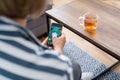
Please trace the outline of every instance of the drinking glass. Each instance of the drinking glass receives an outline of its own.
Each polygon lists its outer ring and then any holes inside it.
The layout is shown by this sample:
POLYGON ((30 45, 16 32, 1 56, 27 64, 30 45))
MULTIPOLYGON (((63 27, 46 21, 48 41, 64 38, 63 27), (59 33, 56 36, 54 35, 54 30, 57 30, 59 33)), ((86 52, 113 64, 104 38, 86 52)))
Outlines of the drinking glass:
POLYGON ((84 27, 87 31, 91 32, 95 30, 96 30, 97 25, 98 21, 98 15, 97 15, 93 13, 88 13, 84 14, 84 15, 79 17, 80 23, 80 25, 84 26, 84 27))

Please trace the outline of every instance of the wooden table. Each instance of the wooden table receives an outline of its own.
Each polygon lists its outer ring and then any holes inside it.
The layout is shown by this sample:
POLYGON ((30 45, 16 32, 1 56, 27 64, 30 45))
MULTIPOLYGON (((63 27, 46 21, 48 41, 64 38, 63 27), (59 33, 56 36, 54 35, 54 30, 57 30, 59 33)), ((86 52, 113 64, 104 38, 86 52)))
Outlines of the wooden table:
MULTIPOLYGON (((117 8, 106 4, 101 2, 102 1, 96 0, 75 0, 69 3, 54 9, 47 11, 46 13, 48 17, 58 22, 58 23, 62 23, 63 25, 64 26, 73 32, 77 34, 81 37, 93 44, 104 51, 108 54, 112 56, 118 60, 118 61, 115 65, 119 63, 120 61, 120 9, 117 8), (87 12, 91 12, 99 15, 99 20, 96 32, 94 33, 90 33, 88 32, 81 26, 78 24, 80 23, 78 19, 79 17, 86 13, 87 12)), ((113 67, 113 66, 114 65, 110 66, 113 67)))

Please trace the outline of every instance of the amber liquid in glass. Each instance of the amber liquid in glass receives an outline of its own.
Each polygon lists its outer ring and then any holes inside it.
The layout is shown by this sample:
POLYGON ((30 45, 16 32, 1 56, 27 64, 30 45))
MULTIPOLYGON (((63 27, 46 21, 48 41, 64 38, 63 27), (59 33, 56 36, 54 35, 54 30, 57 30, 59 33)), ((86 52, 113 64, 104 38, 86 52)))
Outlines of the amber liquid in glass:
POLYGON ((91 32, 96 29, 97 23, 97 17, 93 16, 86 16, 84 22, 84 23, 86 30, 91 32))

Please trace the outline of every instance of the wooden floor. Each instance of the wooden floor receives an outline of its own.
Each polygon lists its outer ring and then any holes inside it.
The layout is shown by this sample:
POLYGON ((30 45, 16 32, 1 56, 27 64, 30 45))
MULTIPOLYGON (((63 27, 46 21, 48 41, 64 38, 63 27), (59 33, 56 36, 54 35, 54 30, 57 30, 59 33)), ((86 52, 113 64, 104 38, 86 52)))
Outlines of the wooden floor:
MULTIPOLYGON (((117 60, 108 55, 104 52, 99 49, 90 43, 80 37, 72 32, 65 28, 63 28, 63 33, 65 33, 67 38, 67 40, 71 40, 72 41, 79 47, 83 50, 85 51, 90 55, 96 59, 102 62, 107 66, 109 66, 113 64, 113 63, 117 61, 117 60)), ((53 0, 53 8, 55 8, 64 4, 68 3, 69 2, 74 0, 53 0)), ((118 0, 100 0, 104 2, 103 3, 109 4, 116 7, 120 8, 120 1, 118 0)), ((120 74, 120 65, 119 65, 117 66, 113 69, 113 70, 120 74)))

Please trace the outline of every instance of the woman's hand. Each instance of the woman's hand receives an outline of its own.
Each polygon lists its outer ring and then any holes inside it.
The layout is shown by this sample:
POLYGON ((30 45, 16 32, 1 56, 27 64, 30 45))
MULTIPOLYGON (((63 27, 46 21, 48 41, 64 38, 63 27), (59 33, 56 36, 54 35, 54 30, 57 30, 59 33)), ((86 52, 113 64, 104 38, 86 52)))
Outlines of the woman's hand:
POLYGON ((66 42, 66 38, 64 34, 63 34, 58 38, 57 36, 53 36, 53 42, 54 50, 58 51, 61 55, 63 50, 63 49, 66 42))
POLYGON ((47 46, 48 38, 49 37, 45 38, 45 39, 42 43, 43 46, 47 46))

